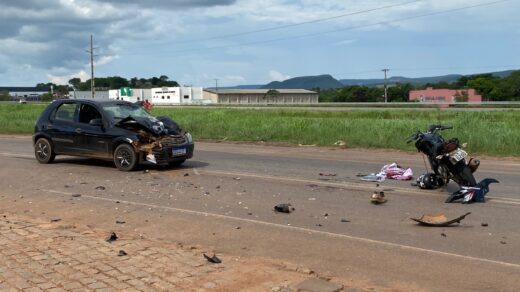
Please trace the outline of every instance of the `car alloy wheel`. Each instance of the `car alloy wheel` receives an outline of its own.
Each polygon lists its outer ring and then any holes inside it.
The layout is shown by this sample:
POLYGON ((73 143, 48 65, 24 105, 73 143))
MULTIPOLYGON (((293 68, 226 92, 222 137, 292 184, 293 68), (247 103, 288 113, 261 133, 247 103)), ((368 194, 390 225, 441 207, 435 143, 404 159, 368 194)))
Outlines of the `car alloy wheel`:
POLYGON ((38 162, 46 164, 47 163, 49 163, 53 161, 55 157, 52 147, 50 143, 47 139, 43 138, 41 138, 36 141, 34 148, 35 146, 35 155, 38 162))
POLYGON ((137 156, 135 152, 131 146, 127 144, 120 144, 116 149, 114 153, 114 162, 117 168, 123 171, 129 171, 135 168, 135 167, 137 163, 137 156))

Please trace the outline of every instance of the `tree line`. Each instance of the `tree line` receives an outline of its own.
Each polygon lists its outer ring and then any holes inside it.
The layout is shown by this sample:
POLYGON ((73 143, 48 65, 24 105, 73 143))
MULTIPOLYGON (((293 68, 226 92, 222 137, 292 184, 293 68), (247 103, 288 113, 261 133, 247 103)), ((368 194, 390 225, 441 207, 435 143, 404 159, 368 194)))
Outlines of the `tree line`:
MULTIPOLYGON (((473 88, 482 96, 484 101, 520 101, 520 69, 512 72, 509 76, 503 78, 489 74, 482 74, 463 76, 459 78, 456 82, 450 83, 445 82, 431 83, 420 85, 416 85, 408 83, 400 83, 392 84, 387 87, 387 96, 389 102, 407 102, 410 90, 420 90, 429 87, 436 89, 455 89, 460 90, 473 88)), ((335 89, 314 89, 319 92, 320 102, 380 102, 384 101, 384 86, 360 86, 356 85, 335 89)), ((465 96, 462 95, 456 99, 464 102, 465 96)))
MULTIPOLYGON (((94 84, 97 90, 102 90, 119 89, 122 87, 143 88, 162 87, 176 87, 180 85, 177 82, 169 79, 169 77, 165 75, 158 76, 160 77, 142 78, 134 77, 129 80, 120 76, 102 77, 94 78, 94 84)), ((73 78, 69 80, 67 85, 58 85, 51 82, 47 83, 38 83, 35 87, 42 89, 50 90, 51 86, 53 87, 53 91, 59 95, 67 95, 71 91, 75 90, 80 91, 91 91, 91 79, 83 81, 79 78, 73 78)))

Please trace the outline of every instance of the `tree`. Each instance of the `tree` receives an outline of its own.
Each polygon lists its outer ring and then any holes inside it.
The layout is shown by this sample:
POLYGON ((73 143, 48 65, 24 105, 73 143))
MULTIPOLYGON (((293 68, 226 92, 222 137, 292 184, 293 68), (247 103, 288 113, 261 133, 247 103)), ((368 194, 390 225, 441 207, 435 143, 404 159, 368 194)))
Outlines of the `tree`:
POLYGON ((69 84, 75 88, 76 88, 76 89, 80 87, 81 79, 79 78, 73 78, 69 80, 68 83, 69 84))
POLYGON ((8 91, 3 90, 1 91, 0 92, 0 100, 3 101, 8 101, 10 100, 10 96, 8 91))
POLYGON ((485 100, 496 100, 496 99, 499 95, 499 94, 496 81, 485 77, 477 77, 479 78, 469 80, 467 84, 468 88, 474 88, 477 92, 483 96, 485 100))

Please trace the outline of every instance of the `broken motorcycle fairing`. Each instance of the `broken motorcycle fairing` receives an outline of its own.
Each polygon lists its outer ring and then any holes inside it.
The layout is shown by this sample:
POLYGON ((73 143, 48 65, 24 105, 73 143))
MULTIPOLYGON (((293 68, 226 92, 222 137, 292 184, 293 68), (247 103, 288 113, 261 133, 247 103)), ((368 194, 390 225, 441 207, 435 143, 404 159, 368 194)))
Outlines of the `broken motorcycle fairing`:
POLYGON ((128 116, 115 124, 115 126, 137 133, 138 139, 131 142, 136 151, 142 154, 141 159, 157 164, 166 164, 176 156, 184 156, 187 152, 184 144, 190 143, 191 136, 178 126, 174 121, 167 117, 163 116, 156 117, 150 116, 145 117, 135 116, 128 116))

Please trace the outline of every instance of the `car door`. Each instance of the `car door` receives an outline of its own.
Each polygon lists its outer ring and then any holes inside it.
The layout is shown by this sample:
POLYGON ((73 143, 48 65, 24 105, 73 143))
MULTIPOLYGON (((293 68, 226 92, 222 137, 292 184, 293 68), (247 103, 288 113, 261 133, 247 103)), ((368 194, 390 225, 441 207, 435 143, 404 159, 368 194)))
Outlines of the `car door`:
POLYGON ((78 111, 78 119, 75 130, 76 134, 76 143, 77 151, 81 152, 81 155, 102 158, 108 158, 111 156, 109 152, 109 145, 111 137, 105 128, 103 121, 103 117, 97 107, 92 104, 86 103, 80 103, 78 111))
POLYGON ((64 102, 58 106, 50 118, 51 122, 48 127, 48 132, 51 137, 54 146, 57 153, 68 153, 73 152, 74 146, 75 141, 74 141, 76 133, 74 131, 76 110, 77 106, 75 102, 64 102))

